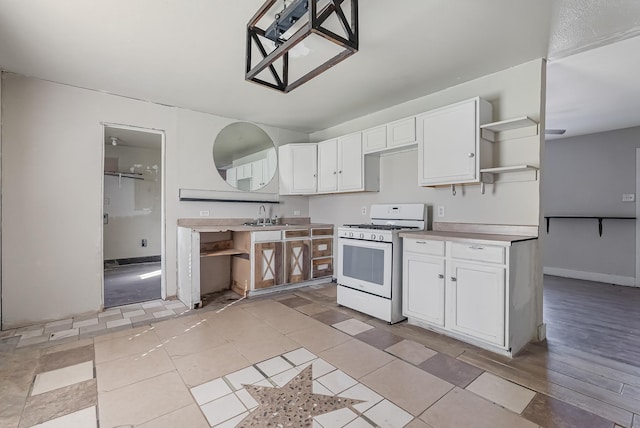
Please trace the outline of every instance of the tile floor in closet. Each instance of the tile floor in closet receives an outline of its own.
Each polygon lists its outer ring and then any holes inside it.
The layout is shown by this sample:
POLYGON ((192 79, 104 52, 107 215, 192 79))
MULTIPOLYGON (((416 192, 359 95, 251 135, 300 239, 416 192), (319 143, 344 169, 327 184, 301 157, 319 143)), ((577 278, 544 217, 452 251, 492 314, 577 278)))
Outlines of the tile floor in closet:
MULTIPOLYGON (((307 426, 323 428, 396 427, 614 427, 613 421, 495 375, 457 358, 455 350, 471 351, 483 355, 484 351, 402 323, 393 327, 335 304, 335 285, 327 284, 257 299, 242 300, 226 306, 214 305, 163 321, 145 320, 138 327, 127 325, 112 333, 108 329, 81 335, 19 346, 16 331, 0 333, 0 427, 31 427, 219 427, 307 426)), ((633 412, 629 420, 621 425, 632 426, 633 412)))

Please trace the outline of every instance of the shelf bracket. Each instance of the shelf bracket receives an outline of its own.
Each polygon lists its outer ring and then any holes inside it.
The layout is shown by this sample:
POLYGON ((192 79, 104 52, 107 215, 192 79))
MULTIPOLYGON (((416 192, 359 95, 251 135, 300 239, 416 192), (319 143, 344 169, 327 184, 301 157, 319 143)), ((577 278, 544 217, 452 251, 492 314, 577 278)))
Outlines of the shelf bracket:
POLYGON ((599 234, 600 238, 602 236, 603 228, 602 221, 603 223, 603 218, 601 217, 599 218, 598 219, 598 224, 599 234))

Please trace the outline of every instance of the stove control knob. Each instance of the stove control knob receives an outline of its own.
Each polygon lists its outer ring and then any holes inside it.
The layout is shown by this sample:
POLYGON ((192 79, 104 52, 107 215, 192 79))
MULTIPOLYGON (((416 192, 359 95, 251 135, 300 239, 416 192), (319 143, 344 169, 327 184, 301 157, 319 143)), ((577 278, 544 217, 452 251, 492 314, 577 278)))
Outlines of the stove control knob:
POLYGON ((383 241, 384 237, 383 235, 379 235, 378 239, 380 240, 378 241, 383 241))
POLYGON ((375 240, 376 236, 375 234, 372 234, 371 237, 372 240, 375 240))
POLYGON ((349 232, 349 237, 353 237, 353 232, 349 232))
POLYGON ((360 233, 359 237, 361 238, 359 239, 364 239, 364 233, 360 233))

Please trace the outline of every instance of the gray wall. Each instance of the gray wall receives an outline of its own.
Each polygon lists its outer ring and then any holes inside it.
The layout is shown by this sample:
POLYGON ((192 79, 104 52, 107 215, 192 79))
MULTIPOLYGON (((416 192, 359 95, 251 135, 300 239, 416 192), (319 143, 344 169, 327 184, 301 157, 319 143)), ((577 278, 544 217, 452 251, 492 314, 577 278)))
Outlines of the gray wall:
MULTIPOLYGON (((542 204, 545 215, 576 215, 635 216, 635 202, 622 202, 622 194, 636 192, 636 148, 640 146, 640 126, 621 130, 547 141, 546 146, 542 204)), ((633 286, 635 274, 635 220, 603 220, 603 237, 598 237, 598 221, 585 219, 575 220, 551 219, 549 235, 544 230, 544 265, 546 273, 633 286)))

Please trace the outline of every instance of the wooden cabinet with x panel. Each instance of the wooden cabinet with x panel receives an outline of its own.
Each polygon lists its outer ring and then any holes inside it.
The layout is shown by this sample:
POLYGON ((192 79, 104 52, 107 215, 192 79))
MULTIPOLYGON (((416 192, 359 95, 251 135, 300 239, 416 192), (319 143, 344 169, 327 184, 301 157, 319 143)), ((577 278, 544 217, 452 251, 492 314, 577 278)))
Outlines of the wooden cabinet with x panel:
POLYGON ((297 283, 305 281, 310 278, 310 249, 309 228, 297 230, 285 230, 283 236, 284 240, 285 254, 284 260, 285 264, 285 283, 297 283))

